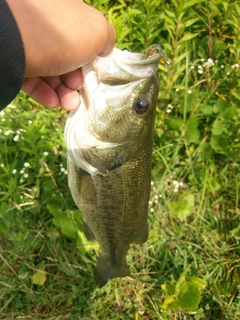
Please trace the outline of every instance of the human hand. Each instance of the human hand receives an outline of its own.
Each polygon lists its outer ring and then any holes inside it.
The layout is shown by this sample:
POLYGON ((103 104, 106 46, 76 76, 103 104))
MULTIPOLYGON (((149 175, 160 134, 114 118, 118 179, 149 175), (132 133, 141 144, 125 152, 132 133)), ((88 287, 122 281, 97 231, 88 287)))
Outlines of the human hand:
POLYGON ((100 55, 104 56, 109 54, 114 46, 115 38, 115 32, 113 26, 109 24, 103 15, 97 10, 91 7, 79 0, 24 0, 20 1, 12 0, 7 0, 8 4, 12 11, 18 24, 22 36, 25 52, 26 62, 25 79, 21 89, 38 102, 49 107, 57 107, 61 105, 65 110, 72 110, 77 108, 80 103, 80 97, 76 90, 82 86, 83 79, 80 67, 94 59, 96 55, 100 55))

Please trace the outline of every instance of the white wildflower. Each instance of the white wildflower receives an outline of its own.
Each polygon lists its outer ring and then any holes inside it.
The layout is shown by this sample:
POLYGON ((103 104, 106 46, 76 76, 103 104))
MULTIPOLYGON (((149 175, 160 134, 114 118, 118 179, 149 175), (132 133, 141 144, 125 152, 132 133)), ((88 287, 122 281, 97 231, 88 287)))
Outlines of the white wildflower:
POLYGON ((198 73, 201 74, 203 74, 203 70, 202 69, 198 69, 198 73))
POLYGON ((21 170, 20 169, 20 174, 24 174, 25 171, 24 168, 21 170))
POLYGON ((179 88, 175 88, 177 89, 174 91, 179 92, 179 88))
POLYGON ((194 69, 195 69, 195 65, 194 67, 193 65, 189 68, 194 69))
POLYGON ((64 174, 67 175, 68 173, 67 169, 66 171, 65 169, 64 174))
POLYGON ((8 130, 3 133, 7 136, 12 133, 14 133, 12 130, 8 130))
POLYGON ((212 67, 214 65, 214 61, 210 58, 206 61, 208 62, 205 62, 203 66, 206 67, 212 67))
POLYGON ((15 170, 14 168, 12 171, 12 174, 16 174, 17 172, 16 168, 15 170))
POLYGON ((45 156, 48 156, 48 152, 44 151, 46 152, 43 152, 44 157, 45 156))
POLYGON ((222 69, 226 67, 223 65, 220 66, 222 69))
POLYGON ((4 167, 4 166, 3 162, 0 166, 0 167, 4 167))
POLYGON ((191 94, 192 92, 193 91, 189 89, 187 92, 189 93, 187 94, 191 94))
POLYGON ((168 107, 166 111, 167 113, 171 113, 171 112, 174 107, 170 104, 168 104, 167 107, 168 107))
POLYGON ((24 167, 29 167, 31 165, 27 162, 25 162, 24 165, 24 167))
POLYGON ((0 113, 0 116, 4 116, 5 114, 4 110, 3 112, 2 110, 0 113))
POLYGON ((16 143, 19 139, 19 135, 15 135, 13 139, 16 143))
POLYGON ((62 167, 60 170, 61 172, 65 172, 65 168, 62 167))
POLYGON ((154 208, 151 208, 150 211, 152 214, 154 212, 154 208))
POLYGON ((22 176, 25 178, 28 178, 29 175, 26 173, 22 176))
POLYGON ((154 184, 154 181, 151 181, 151 186, 155 185, 154 184))
POLYGON ((29 125, 32 124, 32 120, 28 120, 28 123, 29 125))

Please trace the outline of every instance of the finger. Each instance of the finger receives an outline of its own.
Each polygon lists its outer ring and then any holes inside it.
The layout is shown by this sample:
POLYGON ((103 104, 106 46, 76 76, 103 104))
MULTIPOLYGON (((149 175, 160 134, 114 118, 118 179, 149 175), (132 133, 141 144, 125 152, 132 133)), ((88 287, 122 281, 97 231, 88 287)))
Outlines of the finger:
POLYGON ((62 83, 56 88, 56 93, 58 96, 60 103, 61 107, 67 110, 73 110, 79 107, 80 103, 80 96, 78 92, 67 87, 62 83))
POLYGON ((108 43, 107 41, 106 46, 98 55, 103 57, 109 55, 113 49, 114 45, 115 45, 116 35, 115 30, 112 24, 109 23, 108 34, 108 43))
POLYGON ((52 108, 58 107, 60 103, 57 93, 42 79, 38 77, 33 77, 35 78, 25 78, 25 79, 22 86, 22 90, 31 97, 39 103, 52 108))
POLYGON ((65 74, 61 76, 61 78, 64 83, 67 87, 71 89, 76 90, 82 86, 83 84, 83 77, 81 69, 80 68, 76 70, 65 74))
POLYGON ((55 90, 62 82, 62 80, 60 76, 50 76, 48 77, 41 77, 42 80, 46 83, 55 91, 55 90))

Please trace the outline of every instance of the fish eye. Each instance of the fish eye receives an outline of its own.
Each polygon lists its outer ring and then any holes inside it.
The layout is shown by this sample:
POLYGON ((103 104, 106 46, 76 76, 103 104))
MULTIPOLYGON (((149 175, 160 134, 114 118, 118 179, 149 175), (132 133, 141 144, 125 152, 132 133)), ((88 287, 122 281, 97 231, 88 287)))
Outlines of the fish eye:
POLYGON ((142 114, 147 111, 149 103, 147 99, 142 97, 140 98, 138 98, 135 103, 135 106, 134 107, 137 114, 142 114))

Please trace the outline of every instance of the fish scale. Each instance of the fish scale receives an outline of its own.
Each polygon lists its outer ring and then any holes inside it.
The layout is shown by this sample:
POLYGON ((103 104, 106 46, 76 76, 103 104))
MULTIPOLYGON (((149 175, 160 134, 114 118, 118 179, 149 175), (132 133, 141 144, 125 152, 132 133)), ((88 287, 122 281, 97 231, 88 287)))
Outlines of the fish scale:
POLYGON ((153 50, 148 49, 148 55, 137 54, 119 50, 115 48, 109 57, 97 57, 94 62, 83 68, 84 80, 84 94, 79 109, 70 113, 65 130, 65 138, 68 155, 68 182, 73 198, 83 217, 83 229, 88 240, 98 242, 100 247, 100 254, 95 271, 95 280, 98 286, 104 286, 110 278, 129 276, 130 272, 126 260, 126 256, 131 243, 142 243, 146 241, 148 236, 148 230, 147 217, 151 178, 151 163, 155 107, 159 89, 158 78, 156 74, 158 64, 163 55, 161 50, 155 44, 153 50))

